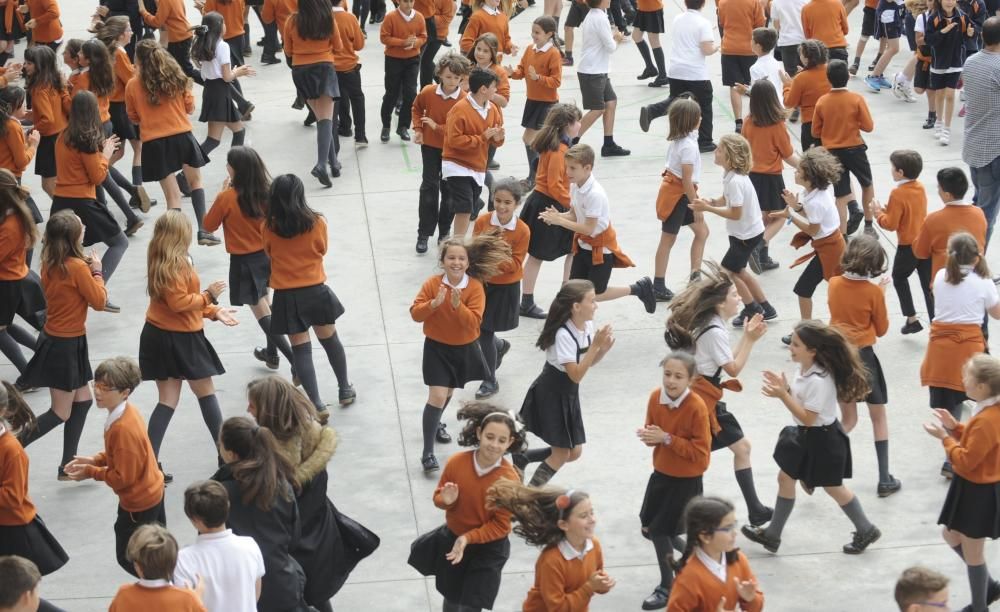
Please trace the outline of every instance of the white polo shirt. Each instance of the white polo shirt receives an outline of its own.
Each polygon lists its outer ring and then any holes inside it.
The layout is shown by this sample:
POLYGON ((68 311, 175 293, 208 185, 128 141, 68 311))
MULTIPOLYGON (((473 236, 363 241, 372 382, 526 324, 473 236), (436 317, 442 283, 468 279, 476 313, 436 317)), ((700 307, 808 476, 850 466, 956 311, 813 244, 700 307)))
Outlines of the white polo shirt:
POLYGON ((818 232, 813 238, 818 240, 826 237, 840 229, 840 217, 836 205, 836 200, 832 185, 825 189, 815 189, 807 193, 802 197, 803 213, 810 224, 819 224, 820 228, 818 232))
POLYGON ((750 67, 751 84, 763 80, 767 80, 774 86, 779 95, 777 96, 779 104, 783 106, 783 94, 782 96, 783 83, 781 79, 781 73, 783 70, 783 64, 774 58, 773 54, 769 53, 765 55, 758 57, 754 64, 750 67))
POLYGON ((701 162, 701 154, 698 147, 698 131, 694 130, 682 138, 669 142, 666 160, 666 169, 679 178, 683 178, 683 165, 689 165, 693 166, 692 181, 696 183, 700 182, 701 162))
POLYGON ((981 324, 987 311, 995 306, 1000 300, 996 286, 991 278, 984 278, 975 273, 971 267, 961 266, 967 275, 957 286, 946 281, 946 269, 939 270, 934 279, 933 286, 935 313, 933 321, 937 322, 967 324, 981 324))
POLYGON ((582 349, 588 349, 595 333, 595 326, 593 321, 587 321, 583 330, 578 330, 570 319, 565 325, 557 330, 554 344, 546 350, 546 361, 557 369, 565 373, 565 363, 577 363, 577 345, 582 349))
POLYGON ((726 219, 727 234, 738 239, 747 240, 756 237, 764 232, 764 225, 762 219, 762 215, 755 189, 748 176, 729 171, 724 177, 724 197, 728 208, 741 208, 741 216, 737 219, 726 219))
MULTIPOLYGON (((581 188, 571 181, 570 187, 571 205, 576 217, 576 221, 581 224, 586 224, 588 219, 596 218, 598 221, 590 237, 596 236, 605 231, 610 225, 610 204, 606 193, 593 174, 587 180, 581 188)), ((590 251, 592 247, 588 244, 578 240, 580 248, 590 251)), ((604 247, 604 253, 611 253, 610 249, 604 247)))
POLYGON ((771 7, 771 17, 778 22, 780 28, 777 43, 779 47, 798 45, 805 40, 801 19, 802 10, 809 0, 773 0, 771 7))
MULTIPOLYGON (((803 373, 800 366, 790 386, 792 395, 807 411, 817 413, 817 417, 812 426, 822 426, 829 425, 839 418, 839 406, 836 387, 833 377, 825 370, 815 363, 803 373)), ((800 421, 793 417, 798 426, 804 424, 800 421)))
POLYGON ((696 333, 697 338, 695 342, 695 358, 697 371, 700 375, 710 377, 715 375, 719 368, 726 364, 734 361, 727 325, 719 315, 710 320, 703 333, 699 332, 696 333))
POLYGON ((194 589, 200 576, 204 578, 205 590, 202 600, 209 612, 256 612, 257 608, 255 585, 257 580, 265 574, 264 561, 259 547, 252 537, 234 535, 231 529, 216 533, 200 534, 195 543, 179 551, 174 576, 174 584, 194 589))
POLYGON ((582 47, 577 62, 577 72, 590 75, 608 74, 611 56, 618 46, 612 34, 611 27, 605 10, 591 8, 579 27, 582 37, 582 47))
POLYGON ((689 9, 674 18, 672 26, 671 46, 667 74, 669 78, 688 81, 706 81, 711 79, 706 65, 706 56, 702 53, 700 45, 703 42, 714 42, 714 36, 711 23, 697 10, 689 9))

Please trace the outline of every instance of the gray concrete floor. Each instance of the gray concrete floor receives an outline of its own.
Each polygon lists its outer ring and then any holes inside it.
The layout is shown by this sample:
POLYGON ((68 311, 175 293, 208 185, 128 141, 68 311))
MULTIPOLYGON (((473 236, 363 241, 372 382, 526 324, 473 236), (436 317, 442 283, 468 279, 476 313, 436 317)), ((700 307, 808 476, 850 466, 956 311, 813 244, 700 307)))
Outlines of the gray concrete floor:
MULTIPOLYGON (((359 566, 334 602, 339 610, 439 610, 441 599, 433 586, 405 563, 411 540, 444 520, 430 500, 437 479, 424 477, 419 467, 420 413, 427 394, 420 375, 421 331, 407 310, 423 279, 436 270, 434 257, 413 254, 421 154, 414 144, 378 143, 383 59, 376 28, 369 26, 371 44, 362 52, 370 147, 356 152, 348 139, 342 151, 343 175, 331 190, 320 190, 308 174, 314 159, 314 134, 288 106, 294 94, 288 69, 282 65, 259 67, 258 76, 243 83, 257 109, 246 142, 261 151, 273 175, 293 171, 305 177, 310 203, 326 215, 330 224, 329 282, 348 309, 340 324, 359 401, 347 409, 333 408, 332 422, 342 439, 330 466, 330 494, 343 512, 362 521, 382 537, 381 549, 359 566)), ((772 610, 891 610, 895 577, 907 566, 923 562, 952 577, 952 606, 969 603, 964 567, 942 543, 935 522, 947 486, 937 473, 943 454, 919 426, 928 417, 927 396, 917 380, 927 334, 901 336, 898 302, 893 292, 887 296, 893 329, 877 346, 891 389, 892 464, 904 490, 887 500, 875 497, 877 473, 866 416, 852 434, 856 475, 849 483, 884 536, 861 557, 846 557, 839 548, 851 538, 851 523, 823 493, 800 497, 778 556, 743 543, 772 610)), ((589 440, 582 459, 559 472, 554 484, 587 489, 593 496, 609 573, 619 580, 613 592, 593 599, 594 610, 636 610, 658 580, 652 546, 640 536, 637 518, 651 457, 632 432, 643 421, 647 392, 660 383, 656 365, 664 349, 661 332, 667 307, 649 317, 632 298, 600 306, 598 322, 613 324, 619 341, 607 359, 588 376, 581 389, 589 440)), ((103 483, 58 483, 55 478, 62 436, 55 432, 31 447, 31 494, 41 514, 72 557, 67 566, 44 581, 43 594, 73 612, 104 610, 119 585, 131 579, 115 564, 112 526, 116 499, 103 483)), ((667 95, 635 81, 641 60, 630 42, 614 56, 612 77, 620 99, 616 138, 633 156, 596 162, 596 174, 611 196, 614 222, 622 245, 640 267, 615 272, 611 283, 624 284, 650 273, 659 233, 653 210, 666 147, 664 120, 646 135, 637 128, 638 108, 667 95)), ((760 497, 770 504, 776 493, 776 468, 770 456, 779 428, 791 421, 783 407, 759 394, 760 370, 793 368, 779 339, 799 318, 791 288, 799 272, 783 268, 765 275, 761 282, 781 315, 757 347, 742 379, 747 391, 728 399, 753 444, 760 497)), ((876 131, 867 138, 879 199, 886 201, 891 184, 887 156, 896 148, 915 148, 925 155, 924 181, 935 209, 934 175, 941 166, 961 165, 962 120, 956 118, 951 147, 941 147, 921 128, 926 103, 904 104, 885 92, 865 95, 875 115, 876 131)), ((90 313, 88 327, 93 363, 118 354, 135 355, 146 306, 144 255, 154 218, 163 212, 162 204, 150 213, 109 288, 122 314, 90 313)), ((183 487, 214 472, 216 458, 192 395, 186 391, 162 449, 162 460, 177 480, 167 490, 168 524, 183 546, 196 536, 182 512, 183 487)), ((263 339, 248 309, 242 309, 240 326, 229 330, 209 321, 205 328, 229 372, 215 380, 225 415, 245 412, 244 387, 252 378, 270 373, 249 354, 263 339)), ((544 359, 533 346, 541 324, 523 319, 519 329, 503 335, 513 343, 501 374, 497 403, 516 410, 544 359)), ((515 537, 495 609, 517 610, 532 582, 536 552, 515 537)), ((520 124, 524 85, 515 81, 513 99, 506 111, 508 144, 499 150, 500 177, 526 175, 520 124)), ((705 479, 705 491, 739 500, 728 452, 717 453, 705 479)), ((223 248, 194 247, 192 253, 203 283, 227 278, 228 258, 223 248)), ((717 138, 733 127, 727 93, 720 86, 718 58, 712 58, 717 138)), ((65 2, 62 8, 68 36, 83 36, 90 4, 65 2)), ((689 233, 681 233, 667 282, 677 290, 686 278, 689 233)), ((546 305, 558 289, 561 265, 544 266, 536 299, 546 305)), ((102 417, 95 409, 80 446, 83 453, 97 452, 102 444, 102 417)), ((203 175, 211 198, 224 178, 225 144, 203 175)), ((529 45, 530 21, 541 14, 540 2, 512 24, 516 44, 529 45)), ((721 195, 721 171, 705 155, 702 194, 721 195)), ((719 259, 727 246, 723 221, 712 217, 708 256, 719 259)), ((156 401, 155 385, 143 384, 133 396, 147 418, 156 401)), ((336 389, 321 351, 315 355, 325 397, 334 398, 336 389)), ((573 68, 564 71, 563 101, 580 99, 573 68)), ((794 258, 784 233, 771 249, 774 257, 786 264, 794 258)), ((44 389, 28 396, 37 413, 49 407, 44 389)), ((827 316, 824 287, 816 298, 816 317, 827 316)), ((851 45, 857 40, 861 10, 851 15, 851 45)), ((11 380, 16 374, 10 363, 0 363, 0 376, 11 380)), ((595 128, 582 141, 599 148, 600 132, 595 128)), ((667 2, 667 24, 682 4, 667 2)), ((882 242, 892 255, 895 235, 883 235, 882 242)), ((457 398, 470 399, 476 388, 470 384, 457 398)), ((26 175, 28 185, 40 193, 35 175, 26 175)), ((441 460, 458 447, 439 446, 441 460)), ((456 430, 453 410, 444 419, 456 430)), ((850 89, 866 90, 858 78, 850 89)), ((450 37, 457 47, 456 20, 450 37)), ((876 53, 871 43, 864 64, 876 53)), ((990 261, 1000 268, 995 248, 990 261)), ((254 19, 253 40, 261 34, 254 19)), ((903 64, 897 58, 887 75, 903 64)), ((797 143, 798 125, 790 125, 797 143)))

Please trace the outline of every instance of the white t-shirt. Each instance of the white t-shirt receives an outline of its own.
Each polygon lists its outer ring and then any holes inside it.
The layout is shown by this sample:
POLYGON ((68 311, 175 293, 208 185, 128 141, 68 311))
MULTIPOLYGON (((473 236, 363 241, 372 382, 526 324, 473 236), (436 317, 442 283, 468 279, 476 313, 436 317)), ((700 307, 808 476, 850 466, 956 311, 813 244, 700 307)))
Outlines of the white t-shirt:
MULTIPOLYGON (((822 426, 829 425, 839 418, 839 407, 835 382, 830 374, 814 363, 809 369, 804 372, 799 368, 790 386, 792 395, 806 410, 817 413, 817 417, 812 426, 822 426)), ((804 424, 797 419, 793 417, 798 426, 804 424)))
POLYGON ((689 9, 674 18, 672 26, 671 45, 667 74, 669 78, 690 81, 705 81, 710 80, 705 57, 700 48, 701 42, 714 42, 714 37, 711 24, 707 19, 703 17, 700 11, 689 9))
POLYGON ((783 69, 783 63, 774 58, 773 54, 769 53, 759 57, 750 69, 751 83, 763 80, 767 80, 773 85, 778 93, 778 102, 783 106, 782 93, 783 83, 780 76, 783 69))
POLYGON ((204 578, 205 590, 202 600, 209 612, 257 612, 255 582, 265 574, 264 561, 259 547, 252 537, 234 535, 231 529, 220 532, 199 535, 195 543, 179 551, 174 576, 174 585, 195 588, 199 576, 204 578))
POLYGON ((726 228, 729 235, 742 240, 750 239, 762 234, 764 230, 762 215, 755 189, 748 176, 731 171, 724 176, 724 197, 728 208, 742 208, 742 213, 739 219, 726 219, 726 228))
POLYGON ((945 281, 946 269, 940 269, 933 280, 933 289, 935 308, 934 322, 981 324, 987 311, 1000 301, 996 285, 990 278, 984 278, 970 270, 962 281, 956 286, 945 281))
POLYGON ((214 60, 208 61, 201 61, 200 68, 202 78, 206 80, 223 79, 222 66, 226 64, 231 64, 230 46, 220 38, 216 47, 214 60))
MULTIPOLYGON (((610 226, 610 205, 606 192, 592 173, 582 187, 578 187, 575 183, 571 182, 570 188, 571 204, 578 223, 585 224, 589 218, 597 218, 598 220, 591 237, 596 236, 605 231, 610 226)), ((580 248, 592 250, 591 246, 582 241, 578 241, 580 248)), ((610 249, 604 247, 604 253, 611 253, 610 249)))
POLYGON ((695 342, 695 353, 696 369, 700 375, 709 377, 714 376, 721 366, 734 361, 727 325, 721 317, 715 316, 695 342))
POLYGON ((802 10, 809 0, 774 0, 771 6, 771 18, 778 22, 780 28, 777 42, 777 46, 781 47, 797 45, 805 40, 801 19, 802 10))
POLYGON ((577 72, 590 75, 605 74, 609 73, 610 58, 617 46, 613 36, 606 11, 591 8, 579 27, 583 40, 580 54, 578 55, 577 72))
POLYGON ((679 178, 683 178, 682 165, 693 165, 692 181, 696 183, 700 182, 701 162, 701 154, 698 147, 698 130, 691 132, 685 137, 669 142, 666 160, 666 169, 679 178))
POLYGON ((822 239, 840 230, 840 217, 836 205, 836 199, 834 195, 833 185, 824 190, 815 189, 805 194, 802 199, 803 209, 803 214, 811 224, 820 224, 820 229, 813 239, 822 239))
POLYGON ((916 16, 914 21, 913 30, 916 33, 925 33, 925 27, 926 17, 927 13, 923 13, 916 16))
POLYGON ((556 332, 554 344, 546 350, 546 361, 560 371, 566 372, 564 363, 578 363, 577 344, 581 350, 589 347, 595 333, 595 326, 593 321, 586 321, 584 330, 578 330, 570 320, 556 332))

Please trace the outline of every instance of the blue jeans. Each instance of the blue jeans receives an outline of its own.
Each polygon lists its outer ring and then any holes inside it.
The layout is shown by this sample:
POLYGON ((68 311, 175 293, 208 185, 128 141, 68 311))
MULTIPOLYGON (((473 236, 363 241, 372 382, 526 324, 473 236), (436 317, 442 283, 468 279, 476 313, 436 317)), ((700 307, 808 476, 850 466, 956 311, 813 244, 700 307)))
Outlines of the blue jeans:
POLYGON ((986 246, 988 246, 1000 205, 1000 156, 985 166, 977 168, 970 167, 971 178, 975 189, 974 203, 983 210, 987 223, 986 246))

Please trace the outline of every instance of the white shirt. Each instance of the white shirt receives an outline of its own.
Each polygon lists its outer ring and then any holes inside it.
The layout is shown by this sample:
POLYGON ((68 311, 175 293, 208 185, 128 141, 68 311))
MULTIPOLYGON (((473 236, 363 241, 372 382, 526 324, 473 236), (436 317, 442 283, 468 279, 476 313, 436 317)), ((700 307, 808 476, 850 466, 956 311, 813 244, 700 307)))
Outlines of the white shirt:
POLYGON ((404 13, 398 9, 395 11, 403 18, 405 22, 409 22, 416 16, 416 11, 411 10, 409 14, 404 13))
POLYGON ((933 322, 981 324, 987 311, 1000 301, 996 287, 991 278, 984 278, 970 270, 958 285, 949 284, 945 279, 947 270, 941 268, 935 276, 932 287, 934 295, 935 313, 933 322))
POLYGON ((583 560, 586 556, 594 547, 592 540, 588 537, 585 542, 584 550, 580 551, 576 550, 564 537, 558 544, 558 549, 566 561, 571 561, 575 559, 583 560))
POLYGON ((802 197, 803 213, 810 224, 819 224, 820 228, 818 233, 812 238, 818 240, 828 236, 840 229, 840 217, 836 205, 833 187, 831 184, 826 190, 815 189, 807 193, 802 197))
POLYGON ((801 19, 802 10, 809 0, 774 0, 771 6, 771 18, 778 22, 780 28, 777 43, 778 47, 797 45, 805 40, 801 19))
POLYGON ((606 12, 600 9, 590 9, 579 28, 582 36, 582 48, 577 60, 577 72, 590 75, 608 74, 611 55, 617 47, 606 12))
POLYGON ((469 283, 469 278, 468 274, 463 274, 463 278, 459 282, 458 284, 452 284, 448 277, 447 273, 442 274, 442 284, 446 285, 450 287, 459 289, 463 289, 467 287, 469 283))
POLYGON ((595 327, 593 321, 587 321, 583 330, 578 330, 571 320, 557 330, 554 344, 546 350, 546 361, 560 371, 566 372, 564 364, 569 363, 578 363, 577 356, 577 342, 581 350, 589 347, 595 332, 595 327), (572 330, 572 335, 567 329, 572 330))
POLYGON ((122 417, 126 406, 126 401, 123 401, 111 411, 109 413, 104 425, 104 432, 108 431, 113 424, 122 417))
MULTIPOLYGON (((821 426, 830 425, 839 418, 839 406, 835 382, 832 376, 815 363, 803 373, 800 366, 790 386, 792 395, 807 411, 816 413, 817 417, 812 426, 821 426)), ((805 425, 794 417, 793 418, 798 425, 805 425)))
POLYGON ((698 147, 698 131, 694 130, 684 137, 669 142, 666 158, 666 169, 679 178, 683 178, 683 165, 692 165, 693 169, 691 180, 695 183, 700 182, 701 162, 701 154, 698 147))
POLYGON ((443 99, 458 99, 462 92, 462 87, 457 87, 450 93, 445 93, 442 86, 439 84, 434 92, 443 99))
POLYGON ((700 46, 702 42, 714 42, 714 37, 711 23, 703 17, 700 11, 689 9, 675 17, 672 23, 672 29, 671 44, 667 74, 669 78, 690 81, 706 81, 711 79, 706 65, 706 57, 702 52, 700 46))
POLYGON ((515 231, 518 217, 512 214, 510 221, 508 223, 504 224, 501 223, 498 216, 495 211, 491 213, 490 222, 491 226, 500 227, 508 231, 515 231))
POLYGON ((741 208, 741 216, 737 219, 726 219, 726 228, 729 235, 742 240, 747 240, 762 234, 764 230, 761 211, 755 189, 748 176, 731 171, 724 176, 724 196, 728 209, 741 208))
POLYGON ((700 375, 710 377, 714 376, 721 366, 734 361, 727 325, 721 317, 715 316, 709 323, 705 330, 695 341, 695 358, 697 371, 700 375))
POLYGON ((179 551, 173 581, 179 586, 195 588, 199 576, 204 577, 205 591, 202 600, 209 612, 255 612, 257 608, 255 582, 265 574, 264 561, 259 547, 252 537, 234 535, 230 528, 218 533, 199 534, 195 543, 179 551))
POLYGON ((925 33, 926 17, 927 13, 923 13, 916 16, 915 19, 913 29, 915 33, 925 33))
POLYGON ((660 404, 666 405, 670 410, 674 410, 680 407, 680 406, 690 393, 690 389, 685 389, 683 393, 676 399, 670 398, 665 389, 661 386, 660 393, 660 404))
POLYGON ((480 7, 491 16, 495 16, 499 14, 499 10, 495 8, 489 6, 485 4, 484 4, 480 7))
POLYGON ((139 579, 137 582, 138 585, 147 588, 164 588, 170 586, 170 582, 164 579, 139 579))
POLYGON ((553 45, 551 37, 542 47, 538 47, 537 45, 533 45, 536 53, 544 53, 550 49, 553 45))
POLYGON ((978 402, 976 402, 972 409, 971 414, 972 416, 976 416, 978 414, 984 409, 993 405, 1000 403, 1000 396, 993 396, 978 402))
MULTIPOLYGON (((606 192, 592 173, 582 187, 577 186, 575 182, 571 182, 570 189, 571 205, 576 217, 576 221, 581 224, 585 224, 589 218, 598 218, 597 223, 590 237, 594 237, 605 231, 610 225, 610 205, 606 192)), ((580 248, 590 251, 592 247, 588 244, 578 240, 580 248)), ((610 249, 604 247, 604 253, 610 253, 610 249)))
MULTIPOLYGON (((775 88, 778 92, 782 91, 783 85, 781 78, 781 73, 783 70, 783 63, 774 58, 773 54, 769 53, 768 54, 758 57, 756 61, 750 68, 751 83, 763 80, 769 81, 775 88)), ((783 106, 782 94, 778 98, 779 104, 783 106)))
POLYGON ((713 559, 704 552, 700 547, 695 547, 695 556, 715 577, 725 584, 727 580, 727 568, 725 562, 725 554, 723 554, 721 563, 713 559))
POLYGON ((216 47, 214 58, 210 61, 202 61, 200 64, 201 77, 206 80, 220 79, 223 78, 222 66, 226 64, 231 64, 230 46, 220 38, 216 47))

